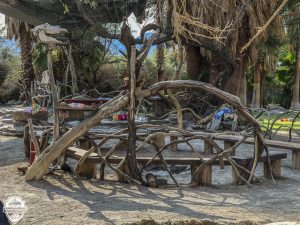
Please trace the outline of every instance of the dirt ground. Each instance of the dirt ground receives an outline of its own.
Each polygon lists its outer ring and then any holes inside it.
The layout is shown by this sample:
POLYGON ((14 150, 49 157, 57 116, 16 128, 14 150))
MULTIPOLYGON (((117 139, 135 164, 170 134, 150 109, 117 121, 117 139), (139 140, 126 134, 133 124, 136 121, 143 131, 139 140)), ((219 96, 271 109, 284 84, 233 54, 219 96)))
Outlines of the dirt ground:
MULTIPOLYGON (((291 170, 291 152, 288 152, 288 159, 282 161, 282 178, 275 184, 267 180, 265 182, 248 186, 234 186, 230 184, 230 169, 221 170, 214 166, 214 185, 210 187, 203 187, 191 188, 186 185, 179 188, 170 186, 166 188, 150 189, 150 188, 108 181, 85 180, 74 178, 70 173, 59 171, 54 174, 45 176, 45 180, 29 182, 24 182, 24 177, 16 169, 22 165, 26 165, 23 150, 22 139, 11 137, 0 136, 0 199, 5 201, 10 196, 21 196, 25 201, 28 208, 25 218, 19 223, 24 225, 65 224, 120 224, 137 222, 142 220, 163 222, 170 221, 199 220, 208 220, 223 223, 250 221, 260 223, 267 223, 289 221, 293 224, 300 224, 300 171, 291 170)), ((190 173, 182 173, 182 177, 189 177, 190 173)), ((258 173, 261 173, 261 168, 258 168, 258 173)), ((147 222, 143 224, 152 224, 147 222)))

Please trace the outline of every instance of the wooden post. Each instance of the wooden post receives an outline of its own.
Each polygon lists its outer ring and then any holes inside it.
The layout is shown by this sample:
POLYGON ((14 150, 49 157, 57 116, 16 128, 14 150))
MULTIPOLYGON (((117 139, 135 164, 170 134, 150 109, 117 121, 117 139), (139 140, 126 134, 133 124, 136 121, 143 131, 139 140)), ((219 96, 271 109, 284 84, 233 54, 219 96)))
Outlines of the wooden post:
POLYGON ((210 142, 204 141, 204 154, 213 154, 213 147, 208 143, 210 142))
POLYGON ((84 162, 83 164, 78 167, 77 173, 79 176, 83 176, 89 178, 95 178, 96 180, 97 176, 97 164, 93 163, 84 162))
MULTIPOLYGON (((173 151, 177 151, 178 145, 179 144, 175 143, 171 145, 170 144, 169 149, 173 151)), ((170 142, 175 141, 179 140, 178 139, 178 137, 176 136, 170 136, 170 142)), ((170 131, 171 134, 173 131, 170 131)))
MULTIPOLYGON (((272 160, 271 163, 273 175, 274 178, 279 178, 281 175, 281 160, 272 160)), ((264 177, 267 178, 271 178, 270 170, 268 164, 268 162, 264 162, 264 177)))
POLYGON ((151 138, 151 139, 156 146, 160 149, 161 148, 165 145, 165 135, 161 134, 163 135, 156 135, 151 138))
POLYGON ((60 124, 59 119, 59 111, 55 109, 58 105, 57 92, 53 71, 52 61, 51 56, 51 50, 53 47, 52 45, 48 45, 47 59, 48 65, 48 74, 51 87, 52 97, 53 103, 54 121, 53 137, 53 141, 56 141, 59 137, 59 128, 60 124))
POLYGON ((73 96, 77 94, 78 92, 77 82, 77 78, 76 74, 74 61, 73 56, 72 44, 70 44, 69 56, 68 59, 70 62, 70 70, 72 82, 72 92, 73 96))
POLYGON ((202 171, 198 171, 198 173, 193 179, 193 175, 196 170, 197 170, 198 166, 192 165, 191 166, 191 171, 192 181, 191 179, 192 186, 208 186, 212 184, 212 166, 210 163, 209 165, 205 165, 202 171))
MULTIPOLYGON (((226 149, 231 147, 235 145, 236 142, 232 141, 224 141, 224 150, 226 150, 226 149)), ((235 156, 235 150, 233 150, 230 155, 233 156, 235 156)))
POLYGON ((130 63, 130 90, 129 97, 128 118, 128 131, 129 135, 128 142, 128 149, 126 158, 127 162, 126 163, 128 166, 128 172, 127 174, 138 180, 140 180, 141 179, 139 170, 137 166, 136 158, 136 154, 135 150, 136 146, 136 130, 135 123, 136 101, 136 49, 134 45, 132 45, 130 50, 131 54, 130 63))
POLYGON ((292 153, 292 168, 295 169, 300 169, 300 151, 293 150, 292 153))
MULTIPOLYGON (((76 172, 79 176, 81 176, 89 178, 97 178, 97 164, 95 163, 90 163, 85 161, 82 165, 79 166, 76 172)), ((79 142, 79 147, 82 149, 88 150, 92 147, 90 142, 85 139, 81 139, 77 142, 79 142)))
MULTIPOLYGON (((237 173, 234 167, 232 167, 232 179, 233 179, 232 183, 236 185, 239 185, 240 183, 240 178, 237 173)), ((241 177, 243 173, 243 170, 240 168, 236 167, 236 168, 239 173, 241 177)))
MULTIPOLYGON (((125 175, 127 172, 126 167, 126 163, 122 163, 122 164, 117 166, 117 170, 118 169, 124 173, 125 175)), ((118 172, 117 174, 117 178, 118 182, 125 183, 127 182, 126 178, 120 174, 118 172)))

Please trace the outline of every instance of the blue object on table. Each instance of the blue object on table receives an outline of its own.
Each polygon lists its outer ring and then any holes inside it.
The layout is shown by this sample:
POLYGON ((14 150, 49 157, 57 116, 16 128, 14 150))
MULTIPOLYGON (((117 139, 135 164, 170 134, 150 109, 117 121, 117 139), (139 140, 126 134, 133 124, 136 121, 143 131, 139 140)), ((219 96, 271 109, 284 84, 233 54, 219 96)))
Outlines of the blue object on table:
POLYGON ((214 118, 216 119, 220 119, 224 114, 228 113, 232 113, 234 112, 230 109, 225 107, 223 108, 222 108, 218 111, 215 113, 214 118))

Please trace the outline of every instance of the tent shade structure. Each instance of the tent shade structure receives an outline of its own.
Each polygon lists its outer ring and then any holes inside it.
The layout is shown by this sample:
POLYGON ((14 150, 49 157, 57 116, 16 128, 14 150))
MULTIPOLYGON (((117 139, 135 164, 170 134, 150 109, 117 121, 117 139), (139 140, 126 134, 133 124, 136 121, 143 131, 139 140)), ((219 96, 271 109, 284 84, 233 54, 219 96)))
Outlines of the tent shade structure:
MULTIPOLYGON (((36 25, 47 23, 64 27, 79 26, 83 26, 87 25, 85 21, 80 14, 75 1, 70 0, 64 1, 64 4, 58 0, 47 1, 43 0, 2 0, 0 3, 0 12, 6 15, 20 20, 25 21, 29 24, 36 25)), ((143 15, 146 3, 146 0, 129 0, 125 1, 121 0, 96 0, 97 6, 98 7, 92 8, 88 5, 84 5, 85 10, 90 19, 99 23, 117 23, 121 22, 123 17, 127 17, 133 12, 137 18, 143 15)))

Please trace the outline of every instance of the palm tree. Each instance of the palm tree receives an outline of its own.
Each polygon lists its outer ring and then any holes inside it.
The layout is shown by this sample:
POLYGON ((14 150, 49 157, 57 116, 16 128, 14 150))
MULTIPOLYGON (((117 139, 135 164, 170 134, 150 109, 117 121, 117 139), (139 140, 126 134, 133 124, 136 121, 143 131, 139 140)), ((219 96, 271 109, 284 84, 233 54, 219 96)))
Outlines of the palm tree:
POLYGON ((19 41, 21 52, 22 67, 23 73, 22 83, 23 83, 24 92, 27 103, 29 103, 32 101, 30 100, 31 84, 34 79, 34 70, 32 64, 32 54, 31 56, 32 40, 30 34, 30 28, 32 27, 25 22, 14 19, 10 17, 6 17, 7 38, 12 39, 14 38, 19 41))
POLYGON ((285 23, 288 33, 290 43, 294 46, 295 46, 296 58, 296 71, 294 79, 293 92, 293 96, 291 104, 291 109, 300 109, 300 2, 296 0, 290 0, 283 15, 284 15, 285 23))
POLYGON ((298 36, 298 40, 296 48, 296 71, 294 84, 293 93, 293 97, 291 105, 292 110, 293 109, 300 109, 300 39, 298 36))
POLYGON ((266 40, 270 29, 282 29, 282 24, 277 16, 272 23, 273 26, 268 28, 268 31, 263 32, 247 50, 241 53, 242 47, 257 33, 257 29, 263 26, 272 15, 276 8, 275 0, 245 1, 214 1, 178 0, 176 7, 174 4, 174 16, 173 21, 175 35, 182 37, 186 41, 187 57, 186 55, 188 71, 192 77, 198 77, 222 88, 226 91, 238 96, 242 99, 243 103, 246 104, 246 73, 249 63, 256 62, 257 54, 257 44, 266 40), (206 73, 209 78, 201 77, 202 68, 210 72, 206 73))
POLYGON ((277 61, 279 57, 280 46, 282 45, 281 37, 283 36, 283 29, 277 29, 277 33, 274 33, 274 30, 269 31, 269 34, 265 42, 257 46, 258 51, 256 59, 256 62, 254 62, 254 72, 253 93, 251 106, 255 108, 261 108, 263 104, 264 88, 265 78, 267 74, 269 74, 275 70, 275 66, 277 61))

